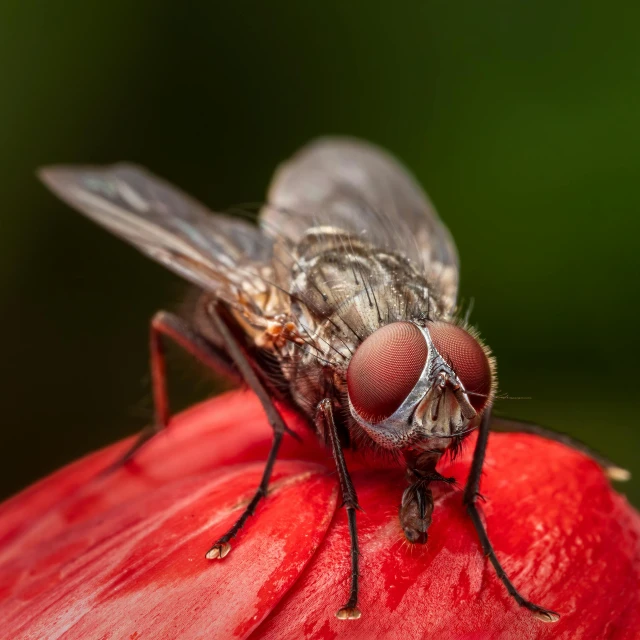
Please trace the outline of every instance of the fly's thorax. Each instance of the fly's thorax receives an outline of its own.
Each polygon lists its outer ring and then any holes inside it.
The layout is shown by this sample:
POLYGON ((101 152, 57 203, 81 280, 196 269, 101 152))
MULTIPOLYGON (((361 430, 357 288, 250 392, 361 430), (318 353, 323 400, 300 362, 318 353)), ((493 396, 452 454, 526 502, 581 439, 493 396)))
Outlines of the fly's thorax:
POLYGON ((294 312, 311 332, 320 331, 320 341, 331 341, 331 346, 324 343, 327 354, 337 348, 351 355, 362 341, 382 326, 394 321, 423 317, 433 318, 446 317, 449 311, 440 300, 438 283, 430 283, 414 264, 401 255, 371 246, 366 239, 332 227, 314 227, 307 232, 296 247, 292 258, 290 282, 294 312))

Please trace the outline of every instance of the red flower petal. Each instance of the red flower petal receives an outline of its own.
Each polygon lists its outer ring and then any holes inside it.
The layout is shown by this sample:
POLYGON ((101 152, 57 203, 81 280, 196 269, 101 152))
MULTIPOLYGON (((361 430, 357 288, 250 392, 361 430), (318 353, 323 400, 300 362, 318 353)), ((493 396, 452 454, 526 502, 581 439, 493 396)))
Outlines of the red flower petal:
MULTIPOLYGON (((348 591, 349 545, 344 510, 336 511, 337 489, 331 458, 299 420, 287 413, 287 422, 306 438, 303 446, 287 436, 269 495, 234 541, 232 553, 221 562, 203 559, 210 543, 232 523, 257 486, 272 435, 257 401, 250 393, 237 392, 201 405, 175 418, 171 428, 148 444, 132 464, 108 476, 97 475, 130 444, 121 442, 63 469, 0 506, 0 616, 3 638, 225 638, 229 637, 308 638, 637 638, 640 634, 640 517, 614 492, 594 462, 565 447, 530 436, 498 434, 491 435, 482 489, 487 501, 482 508, 495 549, 522 594, 563 614, 560 622, 548 626, 513 603, 484 557, 457 490, 439 489, 427 546, 409 546, 404 540, 396 514, 405 481, 400 469, 369 468, 360 460, 350 460, 364 514, 358 514, 362 559, 361 620, 340 622, 334 615, 348 591)), ((442 465, 442 472, 465 482, 472 450, 471 442, 459 460, 442 465)))
MULTIPOLYGON (((235 392, 216 399, 212 402, 200 404, 173 418, 172 427, 155 437, 126 468, 104 477, 98 476, 134 442, 131 438, 92 454, 64 468, 32 486, 0 506, 0 560, 24 552, 29 546, 51 538, 71 524, 75 525, 108 509, 173 480, 217 469, 222 466, 242 462, 265 460, 270 446, 272 433, 256 396, 248 392, 235 392)), ((292 438, 285 438, 279 459, 304 459, 330 461, 330 455, 320 448, 310 431, 294 413, 284 411, 287 422, 305 439, 302 445, 292 438)))
POLYGON ((276 469, 270 497, 250 528, 238 535, 233 551, 233 562, 209 562, 203 556, 214 537, 230 527, 259 482, 262 468, 256 463, 204 476, 178 481, 112 509, 102 517, 73 528, 8 565, 9 573, 24 577, 12 585, 12 600, 3 609, 3 620, 15 634, 51 639, 64 633, 71 638, 126 638, 152 630, 156 638, 183 637, 192 632, 208 637, 245 637, 288 591, 324 536, 336 504, 336 486, 321 467, 305 462, 285 462, 276 469), (305 536, 287 536, 290 530, 307 532, 305 536))
MULTIPOLYGON (((376 471, 358 472, 354 478, 365 513, 359 516, 362 562, 361 619, 347 624, 328 615, 347 588, 348 562, 348 534, 345 514, 339 514, 313 563, 308 566, 299 583, 270 615, 260 630, 264 638, 435 638, 442 639, 527 638, 640 638, 640 516, 615 492, 593 462, 567 448, 532 436, 493 434, 491 440, 482 491, 487 498, 483 510, 492 541, 509 575, 527 598, 563 614, 558 624, 545 624, 518 607, 498 579, 482 552, 458 491, 440 491, 426 546, 406 545, 397 518, 398 493, 403 481, 402 474, 386 474, 383 482, 376 471)), ((467 476, 472 446, 461 458, 441 471, 463 481, 467 476)))

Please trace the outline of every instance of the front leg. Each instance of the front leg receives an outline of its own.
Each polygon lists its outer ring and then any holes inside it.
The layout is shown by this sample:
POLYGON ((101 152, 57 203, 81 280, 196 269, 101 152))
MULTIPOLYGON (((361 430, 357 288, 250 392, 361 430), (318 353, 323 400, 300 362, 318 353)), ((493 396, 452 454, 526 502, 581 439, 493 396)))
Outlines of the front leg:
POLYGON ((329 439, 337 469, 343 501, 342 505, 347 509, 351 548, 351 586, 349 599, 346 604, 337 611, 336 617, 344 620, 360 618, 361 613, 357 606, 359 585, 359 551, 356 521, 356 511, 360 510, 355 489, 346 465, 333 416, 331 401, 326 397, 318 405, 316 412, 316 424, 319 432, 328 434, 329 439))
POLYGON ((469 476, 464 492, 464 502, 479 537, 484 554, 488 557, 497 574, 509 593, 519 605, 528 609, 538 618, 545 622, 556 622, 561 617, 557 613, 539 606, 527 600, 518 592, 500 563, 492 546, 486 529, 483 522, 476 502, 479 496, 479 486, 488 440, 491 417, 491 406, 487 406, 481 421, 469 476))

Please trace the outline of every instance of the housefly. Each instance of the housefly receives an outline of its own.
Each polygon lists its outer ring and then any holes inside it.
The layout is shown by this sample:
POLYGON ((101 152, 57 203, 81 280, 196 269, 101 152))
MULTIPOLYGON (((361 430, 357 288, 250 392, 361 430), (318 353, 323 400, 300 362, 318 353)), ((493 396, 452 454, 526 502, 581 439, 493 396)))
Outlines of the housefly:
MULTIPOLYGON (((399 489, 399 521, 409 543, 426 543, 434 505, 430 484, 454 481, 439 474, 436 465, 446 451, 455 451, 470 432, 479 430, 471 469, 463 498, 483 548, 508 591, 518 603, 546 622, 557 621, 558 614, 526 600, 511 583, 493 550, 477 505, 480 477, 490 428, 538 433, 567 442, 567 437, 528 424, 492 419, 491 409, 496 389, 496 366, 490 351, 473 328, 457 317, 458 259, 453 240, 419 185, 393 157, 370 144, 348 139, 321 139, 308 145, 277 169, 256 225, 247 220, 211 213, 201 204, 139 167, 123 164, 105 167, 52 167, 41 170, 41 179, 63 200, 202 290, 194 317, 188 320, 160 311, 151 322, 151 366, 156 418, 154 428, 144 431, 123 462, 170 420, 162 342, 168 337, 215 370, 243 379, 257 393, 273 429, 273 441, 259 488, 238 520, 206 553, 208 559, 223 559, 231 550, 230 542, 264 497, 282 438, 291 433, 273 403, 274 398, 290 403, 331 450, 335 461, 351 538, 351 586, 347 602, 336 612, 339 619, 358 619, 359 553, 356 520, 359 502, 343 453, 344 448, 390 451, 406 469, 407 487, 399 489)), ((594 457, 613 478, 624 479, 625 472, 579 443, 569 442, 594 457)))

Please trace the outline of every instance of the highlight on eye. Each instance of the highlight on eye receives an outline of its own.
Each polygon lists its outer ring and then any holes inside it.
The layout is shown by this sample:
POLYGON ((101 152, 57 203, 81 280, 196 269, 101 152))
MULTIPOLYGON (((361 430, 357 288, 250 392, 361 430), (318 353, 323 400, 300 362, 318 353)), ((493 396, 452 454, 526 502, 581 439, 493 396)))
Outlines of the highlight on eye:
POLYGON ((375 331, 359 346, 352 358, 347 373, 347 384, 350 401, 357 414, 371 424, 376 424, 391 416, 406 398, 418 381, 427 360, 428 350, 426 340, 418 327, 410 322, 394 322, 375 331))

